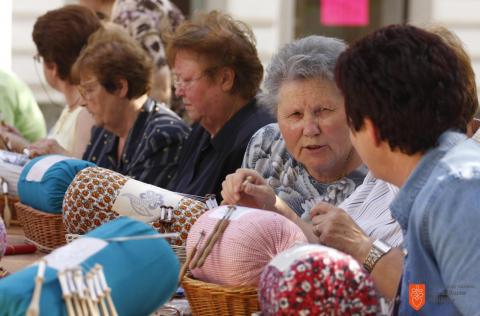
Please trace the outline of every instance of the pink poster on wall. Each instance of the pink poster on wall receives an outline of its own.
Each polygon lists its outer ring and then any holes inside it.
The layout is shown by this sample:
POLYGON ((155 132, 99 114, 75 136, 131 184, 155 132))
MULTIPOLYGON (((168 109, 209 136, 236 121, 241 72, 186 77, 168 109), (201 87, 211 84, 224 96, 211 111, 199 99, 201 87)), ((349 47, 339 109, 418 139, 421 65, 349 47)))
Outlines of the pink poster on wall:
POLYGON ((326 26, 366 26, 369 22, 369 4, 368 0, 320 0, 320 23, 326 26))

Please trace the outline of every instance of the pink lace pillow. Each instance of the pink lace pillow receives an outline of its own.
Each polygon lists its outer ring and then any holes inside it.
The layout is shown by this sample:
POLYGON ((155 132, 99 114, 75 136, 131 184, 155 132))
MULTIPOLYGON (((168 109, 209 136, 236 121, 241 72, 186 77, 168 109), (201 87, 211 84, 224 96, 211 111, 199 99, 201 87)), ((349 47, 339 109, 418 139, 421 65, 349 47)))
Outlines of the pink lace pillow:
POLYGON ((372 282, 369 276, 352 257, 334 249, 319 245, 306 245, 291 248, 274 258, 261 274, 259 289, 259 298, 263 314, 269 315, 375 315, 379 312, 377 295, 372 282))
MULTIPOLYGON (((261 272, 274 256, 298 243, 304 243, 308 241, 298 226, 284 217, 272 212, 236 206, 231 216, 229 224, 220 239, 216 242, 202 267, 193 269, 192 273, 195 278, 206 282, 229 286, 256 286, 261 272)), ((206 236, 198 247, 198 253, 204 246, 215 225, 224 215, 228 211, 228 206, 223 206, 207 212, 200 217, 192 228, 187 239, 187 253, 190 253, 200 237, 201 231, 205 232, 206 236)))

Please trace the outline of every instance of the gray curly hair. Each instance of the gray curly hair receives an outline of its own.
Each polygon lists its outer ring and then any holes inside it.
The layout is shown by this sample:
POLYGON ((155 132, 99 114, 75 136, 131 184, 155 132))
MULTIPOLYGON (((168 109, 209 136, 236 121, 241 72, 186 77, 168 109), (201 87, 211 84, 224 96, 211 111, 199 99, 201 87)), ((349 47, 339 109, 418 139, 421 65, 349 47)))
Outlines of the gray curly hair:
POLYGON ((264 83, 264 88, 259 97, 262 102, 271 109, 276 116, 278 101, 278 94, 282 83, 288 80, 296 80, 318 78, 334 81, 334 70, 337 59, 342 52, 347 48, 346 44, 341 40, 334 38, 313 35, 295 41, 284 46, 278 53, 274 55, 266 71, 266 75, 264 83))

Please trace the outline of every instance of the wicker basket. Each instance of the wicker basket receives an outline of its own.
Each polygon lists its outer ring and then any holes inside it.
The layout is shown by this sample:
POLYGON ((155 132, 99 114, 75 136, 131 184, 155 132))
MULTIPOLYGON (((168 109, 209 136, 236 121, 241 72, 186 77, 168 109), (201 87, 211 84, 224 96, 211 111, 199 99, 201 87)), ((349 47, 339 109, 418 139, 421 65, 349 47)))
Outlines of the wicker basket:
MULTIPOLYGON (((8 195, 8 202, 11 212, 11 224, 14 225, 20 225, 15 206, 15 203, 19 201, 18 197, 14 196, 8 195)), ((0 194, 0 214, 3 219, 4 217, 4 208, 5 206, 4 199, 3 195, 0 194)))
POLYGON ((183 246, 171 245, 172 250, 173 250, 178 258, 180 265, 183 265, 185 263, 186 259, 186 250, 185 246, 183 246))
POLYGON ((50 252, 56 248, 66 244, 65 236, 66 232, 63 223, 62 214, 52 214, 40 211, 37 210, 20 202, 15 203, 17 213, 25 234, 26 241, 37 246, 38 249, 43 252, 50 252))
POLYGON ((256 287, 225 287, 218 285, 204 282, 185 276, 182 281, 182 286, 184 290, 191 307, 192 315, 210 316, 225 315, 250 315, 260 310, 260 306, 258 300, 258 292, 256 287))

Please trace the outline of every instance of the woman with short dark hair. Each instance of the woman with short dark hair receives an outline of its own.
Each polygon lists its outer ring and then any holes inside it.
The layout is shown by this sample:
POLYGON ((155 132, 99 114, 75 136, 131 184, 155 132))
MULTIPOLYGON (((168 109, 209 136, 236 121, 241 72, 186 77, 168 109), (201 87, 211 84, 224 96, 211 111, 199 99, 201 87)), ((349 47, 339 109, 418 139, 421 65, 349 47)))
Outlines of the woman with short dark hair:
MULTIPOLYGON (((480 267, 478 263, 480 259, 478 224, 480 220, 480 144, 464 135, 467 123, 473 114, 467 69, 469 68, 447 42, 439 36, 410 25, 392 25, 378 30, 357 42, 340 56, 336 68, 336 81, 345 96, 346 111, 351 130, 351 140, 359 154, 375 176, 399 187, 400 191, 390 206, 394 218, 398 220, 403 232, 407 254, 404 261, 400 295, 399 315, 417 315, 418 310, 427 315, 472 315, 478 312, 480 305, 480 267), (417 291, 417 298, 412 300, 412 288, 417 291)), ((393 274, 398 276, 403 256, 399 249, 373 249, 367 255, 374 268, 373 274, 388 280, 393 274)))
POLYGON ((134 39, 117 26, 111 24, 93 34, 75 64, 74 69, 79 85, 79 89, 85 100, 87 109, 93 116, 99 128, 95 128, 92 139, 82 159, 94 162, 99 166, 110 169, 144 182, 163 187, 169 182, 176 169, 179 153, 189 129, 179 117, 163 105, 147 97, 150 86, 150 79, 152 71, 152 64, 149 57, 134 39))

